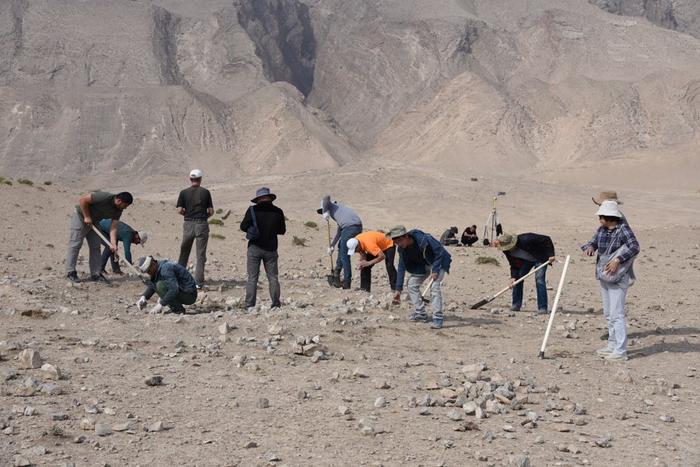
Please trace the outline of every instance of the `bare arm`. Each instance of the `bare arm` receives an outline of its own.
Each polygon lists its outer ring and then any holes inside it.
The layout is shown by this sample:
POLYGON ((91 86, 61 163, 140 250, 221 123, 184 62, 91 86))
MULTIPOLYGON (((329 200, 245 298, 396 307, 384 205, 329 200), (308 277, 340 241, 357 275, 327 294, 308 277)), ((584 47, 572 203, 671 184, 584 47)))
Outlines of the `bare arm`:
POLYGON ((110 249, 113 254, 117 251, 117 229, 119 220, 113 219, 110 226, 110 249))
POLYGON ((79 198, 79 206, 84 218, 84 223, 87 225, 92 225, 92 221, 89 209, 89 207, 92 202, 92 197, 91 193, 86 193, 79 198))

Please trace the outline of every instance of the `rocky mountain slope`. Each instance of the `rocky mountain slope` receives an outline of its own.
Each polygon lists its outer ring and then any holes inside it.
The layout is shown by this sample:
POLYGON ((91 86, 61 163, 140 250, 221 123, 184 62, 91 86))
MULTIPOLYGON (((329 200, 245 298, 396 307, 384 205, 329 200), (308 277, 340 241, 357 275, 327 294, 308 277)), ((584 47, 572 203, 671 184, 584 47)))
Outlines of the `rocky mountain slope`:
POLYGON ((699 6, 690 1, 582 0, 479 1, 335 0, 240 0, 204 2, 177 0, 83 3, 68 1, 11 0, 0 4, 0 132, 0 172, 15 176, 36 174, 69 180, 90 176, 122 182, 180 173, 182 166, 198 165, 221 180, 242 174, 279 174, 334 167, 371 157, 465 170, 495 171, 574 166, 623 156, 643 160, 646 153, 662 154, 680 147, 696 148, 700 118, 700 51, 698 36, 699 6))

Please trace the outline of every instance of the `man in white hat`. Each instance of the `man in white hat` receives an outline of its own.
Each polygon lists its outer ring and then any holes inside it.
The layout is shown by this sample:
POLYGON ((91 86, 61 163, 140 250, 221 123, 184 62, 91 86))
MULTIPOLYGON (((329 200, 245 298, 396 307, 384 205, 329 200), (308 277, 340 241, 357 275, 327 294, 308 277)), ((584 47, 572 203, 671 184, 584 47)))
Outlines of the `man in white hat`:
POLYGON ((213 215, 214 211, 211 195, 209 191, 201 186, 203 174, 201 170, 193 169, 189 175, 191 186, 183 190, 179 194, 176 206, 177 213, 184 216, 183 235, 178 263, 186 268, 193 244, 196 239, 196 254, 197 258, 194 277, 197 283, 197 288, 201 287, 204 281, 204 271, 206 260, 206 252, 209 235, 208 218, 213 215))
POLYGON ((283 210, 272 204, 277 196, 266 187, 262 187, 256 191, 255 197, 251 201, 255 205, 248 208, 239 228, 246 233, 246 237, 249 241, 247 251, 247 277, 245 304, 247 309, 256 306, 257 288, 261 261, 264 266, 268 281, 271 304, 271 308, 277 308, 281 306, 280 297, 281 293, 278 268, 278 235, 284 235, 286 231, 285 216, 283 210))
POLYGON ((396 248, 392 239, 388 238, 383 232, 375 231, 368 231, 362 233, 347 241, 348 256, 353 256, 357 251, 361 257, 357 267, 361 270, 360 279, 360 289, 370 292, 371 288, 371 272, 374 265, 384 260, 391 290, 395 292, 397 273, 394 263, 396 248))
MULTIPOLYGON (((131 247, 132 244, 144 246, 148 238, 147 232, 143 231, 137 231, 127 224, 118 220, 117 229, 117 245, 121 240, 124 250, 124 259, 133 265, 131 247)), ((104 246, 101 266, 104 274, 107 263, 111 258, 112 274, 123 274, 118 261, 114 259, 114 254, 109 247, 104 246)), ((106 237, 109 233, 112 223, 110 219, 104 219, 98 223, 98 227, 106 237)))
POLYGON ((156 294, 160 297, 159 301, 148 313, 155 314, 163 312, 166 305, 173 313, 185 313, 184 305, 189 305, 195 303, 197 296, 197 287, 194 279, 187 269, 176 262, 167 260, 158 261, 150 255, 139 259, 137 265, 139 270, 150 277, 146 290, 137 302, 137 308, 143 309, 151 297, 156 294))

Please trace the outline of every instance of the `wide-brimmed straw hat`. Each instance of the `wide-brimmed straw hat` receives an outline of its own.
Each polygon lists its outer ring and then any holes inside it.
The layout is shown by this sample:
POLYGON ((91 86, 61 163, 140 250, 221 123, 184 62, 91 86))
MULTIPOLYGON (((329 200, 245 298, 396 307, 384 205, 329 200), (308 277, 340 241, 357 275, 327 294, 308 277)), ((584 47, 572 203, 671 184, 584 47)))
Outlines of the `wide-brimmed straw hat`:
POLYGON ((392 227, 390 231, 386 235, 386 237, 392 238, 392 239, 403 236, 407 233, 406 227, 402 225, 398 225, 393 227, 392 227))
POLYGON ((508 251, 513 249, 516 245, 518 237, 516 234, 504 233, 497 237, 499 244, 498 248, 502 251, 508 251))
POLYGON ((622 216, 619 210, 617 202, 610 200, 604 200, 601 204, 596 214, 599 216, 603 216, 621 218, 622 216))
POLYGON ((623 204, 621 200, 618 199, 618 194, 614 191, 601 191, 596 197, 592 197, 592 200, 595 204, 600 206, 603 201, 610 200, 617 202, 617 204, 623 204))
POLYGON ((265 196, 270 196, 274 202, 275 198, 276 200, 276 195, 271 192, 269 188, 265 187, 260 187, 256 192, 255 197, 250 202, 257 203, 259 199, 265 196))

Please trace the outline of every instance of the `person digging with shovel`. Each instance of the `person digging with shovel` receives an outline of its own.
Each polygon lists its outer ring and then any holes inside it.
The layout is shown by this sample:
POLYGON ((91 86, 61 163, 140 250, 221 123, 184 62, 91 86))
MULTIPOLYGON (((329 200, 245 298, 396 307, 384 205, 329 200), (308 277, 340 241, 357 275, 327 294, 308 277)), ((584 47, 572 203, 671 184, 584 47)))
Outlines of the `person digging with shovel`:
MULTIPOLYGON (((509 233, 503 233, 493 242, 493 246, 503 251, 509 263, 512 284, 525 275, 532 269, 546 263, 552 264, 556 260, 553 242, 549 236, 532 233, 526 233, 517 235, 509 233)), ((538 314, 548 314, 548 300, 546 282, 546 266, 535 273, 537 296, 538 314)), ((523 283, 521 282, 512 287, 512 302, 511 311, 520 311, 523 300, 523 283)))
POLYGON ((420 290, 421 284, 427 280, 431 280, 430 287, 431 301, 433 313, 431 327, 433 329, 440 329, 443 325, 443 304, 441 286, 445 276, 449 272, 451 263, 451 256, 440 243, 440 242, 428 234, 416 229, 408 231, 404 226, 399 225, 392 228, 387 235, 396 244, 399 255, 399 262, 394 300, 399 302, 403 286, 405 273, 409 271, 410 275, 408 282, 409 298, 414 307, 414 311, 408 319, 415 322, 428 322, 429 318, 425 309, 425 304, 420 290))
POLYGON ((342 204, 335 202, 331 202, 331 195, 326 195, 322 200, 321 207, 317 211, 318 214, 322 214, 325 220, 332 219, 337 223, 338 227, 334 238, 329 245, 328 250, 329 255, 333 253, 336 244, 338 244, 338 254, 336 262, 336 267, 333 273, 334 277, 332 281, 333 286, 345 289, 350 289, 352 276, 350 255, 349 257, 347 253, 347 241, 352 238, 361 233, 363 228, 361 219, 354 210, 342 204), (341 283, 340 274, 342 270, 343 276, 341 283))
POLYGON ((74 283, 80 282, 76 269, 79 253, 84 240, 88 240, 89 252, 90 280, 96 282, 109 282, 101 273, 100 237, 93 231, 93 224, 106 218, 110 220, 109 234, 110 238, 110 250, 113 255, 117 250, 117 226, 123 210, 129 207, 133 202, 133 196, 128 192, 123 192, 116 194, 100 191, 83 194, 79 199, 72 216, 71 221, 68 249, 65 261, 66 275, 67 279, 74 283))
MULTIPOLYGON (((120 240, 124 249, 124 259, 131 264, 133 264, 131 249, 132 244, 144 246, 148 238, 148 234, 144 231, 137 231, 127 224, 118 220, 117 231, 117 247, 120 240)), ((108 245, 104 245, 101 262, 101 272, 103 275, 106 271, 107 262, 111 259, 111 263, 112 273, 120 275, 123 274, 117 257, 111 250, 108 245)), ((111 219, 104 219, 98 223, 98 228, 104 235, 108 236, 111 228, 111 219)))
POLYGON ((139 310, 143 310, 151 297, 156 293, 160 298, 158 303, 151 308, 150 314, 162 313, 167 305, 173 313, 185 313, 184 305, 192 305, 197 299, 197 289, 195 279, 186 268, 176 262, 167 260, 158 261, 150 255, 139 259, 137 263, 138 270, 149 276, 150 280, 145 291, 136 304, 139 310))

